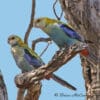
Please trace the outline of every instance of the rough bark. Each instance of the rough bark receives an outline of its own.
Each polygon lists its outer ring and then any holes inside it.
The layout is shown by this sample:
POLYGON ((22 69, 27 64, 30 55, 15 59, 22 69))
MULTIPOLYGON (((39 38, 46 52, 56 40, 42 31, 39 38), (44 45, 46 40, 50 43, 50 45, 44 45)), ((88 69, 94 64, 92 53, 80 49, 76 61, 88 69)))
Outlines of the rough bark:
POLYGON ((4 82, 3 77, 1 71, 0 72, 0 100, 8 100, 8 96, 5 83, 4 82))
POLYGON ((100 100, 100 0, 59 0, 61 4, 63 10, 65 14, 65 17, 68 21, 73 27, 76 30, 84 36, 85 38, 90 40, 94 42, 94 45, 89 45, 89 50, 90 54, 88 58, 85 58, 81 56, 81 58, 83 69, 83 75, 85 80, 86 94, 87 95, 86 99, 89 100, 100 100))
POLYGON ((41 92, 41 83, 37 82, 37 83, 32 85, 32 86, 28 88, 28 90, 24 100, 39 100, 39 99, 41 92))

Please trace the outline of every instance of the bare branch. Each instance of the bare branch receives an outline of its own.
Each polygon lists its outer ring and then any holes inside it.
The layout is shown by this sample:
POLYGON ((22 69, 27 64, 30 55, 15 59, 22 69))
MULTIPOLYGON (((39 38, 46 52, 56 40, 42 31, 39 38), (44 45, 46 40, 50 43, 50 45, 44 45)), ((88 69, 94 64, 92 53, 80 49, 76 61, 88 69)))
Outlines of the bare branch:
POLYGON ((39 42, 48 42, 52 41, 51 38, 39 38, 37 39, 32 41, 32 49, 35 50, 35 45, 39 42))
POLYGON ((49 41, 47 45, 40 55, 40 57, 45 53, 51 43, 49 41))
POLYGON ((33 26, 33 22, 35 13, 35 0, 32 0, 32 8, 31 19, 27 30, 25 34, 24 41, 27 45, 28 43, 28 38, 30 33, 33 26))
POLYGON ((53 60, 46 65, 42 66, 34 71, 29 72, 18 75, 15 77, 15 82, 18 87, 26 87, 26 89, 29 85, 30 86, 36 82, 41 80, 45 78, 47 75, 51 74, 55 71, 59 69, 60 67, 66 63, 71 59, 78 53, 81 52, 82 49, 80 50, 75 51, 75 45, 74 48, 72 47, 68 50, 66 50, 66 48, 62 51, 57 51, 53 58, 51 59, 53 60))
POLYGON ((54 4, 53 5, 53 11, 57 19, 60 20, 63 14, 63 9, 61 12, 60 16, 57 15, 55 7, 58 1, 59 0, 55 0, 54 4))

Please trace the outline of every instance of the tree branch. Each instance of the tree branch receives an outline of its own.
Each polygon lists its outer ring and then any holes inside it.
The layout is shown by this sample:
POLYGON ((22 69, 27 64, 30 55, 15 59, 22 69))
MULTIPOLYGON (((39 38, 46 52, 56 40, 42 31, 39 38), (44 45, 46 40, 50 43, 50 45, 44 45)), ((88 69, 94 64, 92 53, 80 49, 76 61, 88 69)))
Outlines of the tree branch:
POLYGON ((39 96, 41 92, 41 88, 42 86, 40 82, 36 82, 38 83, 33 84, 28 88, 27 88, 27 92, 26 90, 25 88, 20 88, 18 89, 17 100, 39 100, 39 96), (25 95, 24 96, 25 92, 25 91, 28 93, 25 95))
POLYGON ((45 48, 41 53, 39 56, 41 57, 46 51, 51 43, 52 42, 48 42, 47 46, 45 48))
POLYGON ((27 45, 28 43, 28 38, 30 33, 33 26, 33 22, 35 13, 35 0, 32 0, 32 9, 31 13, 32 11, 31 15, 31 19, 27 30, 25 34, 24 41, 27 45))
POLYGON ((77 46, 78 45, 74 46, 76 45, 73 46, 68 49, 67 47, 68 50, 66 50, 66 47, 64 50, 58 51, 56 53, 52 59, 53 60, 46 65, 42 66, 39 68, 30 72, 23 73, 16 76, 15 78, 15 82, 17 86, 22 88, 24 88, 22 87, 27 88, 36 82, 41 80, 43 79, 50 74, 51 74, 55 71, 59 69, 60 67, 66 63, 76 55, 77 53, 82 52, 80 51, 84 49, 83 48, 79 49, 76 50, 77 46))
POLYGON ((39 38, 37 39, 32 41, 32 49, 35 50, 35 47, 38 42, 48 42, 52 41, 51 38, 39 38))
POLYGON ((39 97, 41 92, 41 88, 42 86, 40 82, 36 82, 38 83, 31 85, 31 87, 29 87, 26 95, 24 99, 25 100, 39 100, 39 97))
POLYGON ((57 19, 60 20, 63 14, 63 9, 59 17, 58 15, 57 15, 55 7, 58 1, 59 0, 55 0, 54 4, 53 5, 53 11, 57 19))
POLYGON ((19 88, 18 91, 17 96, 17 100, 24 100, 24 96, 25 90, 24 88, 19 88))

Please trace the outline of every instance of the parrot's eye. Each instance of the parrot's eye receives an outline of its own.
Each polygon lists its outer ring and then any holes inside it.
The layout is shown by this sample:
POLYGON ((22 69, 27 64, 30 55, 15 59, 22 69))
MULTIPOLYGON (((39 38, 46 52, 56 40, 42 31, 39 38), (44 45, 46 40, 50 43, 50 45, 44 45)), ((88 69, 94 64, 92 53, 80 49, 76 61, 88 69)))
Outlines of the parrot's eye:
POLYGON ((14 37, 10 38, 13 40, 16 38, 14 37))
POLYGON ((40 22, 40 19, 38 19, 37 22, 40 22))

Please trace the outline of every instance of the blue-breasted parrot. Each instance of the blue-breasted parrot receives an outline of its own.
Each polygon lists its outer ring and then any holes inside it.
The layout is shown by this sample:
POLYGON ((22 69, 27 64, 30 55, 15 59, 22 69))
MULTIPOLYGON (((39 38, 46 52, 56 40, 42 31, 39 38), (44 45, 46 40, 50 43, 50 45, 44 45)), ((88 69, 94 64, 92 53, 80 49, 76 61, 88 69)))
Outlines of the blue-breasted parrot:
MULTIPOLYGON (((57 44, 59 48, 63 48, 65 45, 69 47, 70 46, 74 44, 85 43, 92 43, 91 41, 87 40, 86 40, 81 36, 73 29, 72 28, 71 26, 62 22, 58 20, 53 19, 45 17, 40 18, 36 19, 33 21, 33 26, 37 28, 39 28, 45 32, 46 34, 50 36, 53 41, 57 44)), ((88 53, 89 52, 85 50, 85 49, 81 52, 84 56, 86 52, 87 55, 88 53)))
MULTIPOLYGON (((40 57, 30 48, 29 48, 27 44, 25 44, 19 36, 15 35, 11 35, 10 37, 9 35, 8 42, 11 46, 11 51, 17 65, 21 70, 23 72, 28 72, 32 70, 34 70, 42 66, 43 64, 44 66, 44 63, 40 57)), ((76 90, 76 88, 71 85, 67 82, 63 80, 59 77, 54 74, 50 75, 50 78, 54 79, 56 81, 64 86, 73 90, 76 90)))

